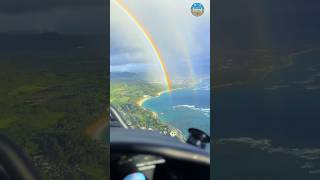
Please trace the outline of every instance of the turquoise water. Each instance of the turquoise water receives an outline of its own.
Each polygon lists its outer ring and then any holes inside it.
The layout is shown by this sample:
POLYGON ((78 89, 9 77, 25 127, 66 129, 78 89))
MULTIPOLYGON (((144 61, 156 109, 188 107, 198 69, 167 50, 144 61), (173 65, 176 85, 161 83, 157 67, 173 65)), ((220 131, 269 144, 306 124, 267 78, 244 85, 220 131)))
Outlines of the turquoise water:
POLYGON ((188 128, 196 128, 200 129, 209 134, 210 134, 210 93, 209 86, 203 83, 196 87, 176 90, 175 90, 170 93, 165 93, 160 96, 152 98, 144 102, 143 107, 155 112, 158 114, 160 120, 171 125, 172 126, 181 130, 186 137, 188 137, 188 128))

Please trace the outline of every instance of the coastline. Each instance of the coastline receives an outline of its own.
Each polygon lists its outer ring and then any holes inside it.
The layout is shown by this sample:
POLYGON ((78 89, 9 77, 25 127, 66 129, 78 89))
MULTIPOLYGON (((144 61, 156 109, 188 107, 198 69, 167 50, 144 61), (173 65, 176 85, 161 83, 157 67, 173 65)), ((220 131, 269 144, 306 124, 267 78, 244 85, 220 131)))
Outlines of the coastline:
POLYGON ((141 98, 137 100, 136 104, 141 107, 143 107, 143 103, 148 100, 153 98, 161 96, 162 94, 169 93, 173 91, 179 90, 181 89, 185 89, 183 88, 176 88, 169 91, 170 90, 164 90, 157 93, 156 94, 155 96, 145 95, 141 98))
POLYGON ((146 95, 144 95, 143 98, 139 99, 136 103, 137 105, 142 107, 143 103, 148 100, 152 98, 152 96, 146 95))
POLYGON ((185 142, 186 140, 186 138, 180 129, 176 128, 169 124, 165 122, 162 122, 160 118, 159 120, 159 116, 158 113, 153 111, 149 109, 144 108, 143 106, 144 102, 148 100, 153 98, 158 97, 166 93, 169 93, 173 91, 184 89, 185 88, 177 88, 173 89, 169 92, 168 90, 164 90, 157 93, 156 94, 155 96, 145 95, 140 99, 136 102, 137 105, 145 110, 146 110, 152 113, 153 117, 157 119, 163 124, 167 125, 171 130, 171 132, 173 132, 177 135, 175 135, 181 142, 185 142))

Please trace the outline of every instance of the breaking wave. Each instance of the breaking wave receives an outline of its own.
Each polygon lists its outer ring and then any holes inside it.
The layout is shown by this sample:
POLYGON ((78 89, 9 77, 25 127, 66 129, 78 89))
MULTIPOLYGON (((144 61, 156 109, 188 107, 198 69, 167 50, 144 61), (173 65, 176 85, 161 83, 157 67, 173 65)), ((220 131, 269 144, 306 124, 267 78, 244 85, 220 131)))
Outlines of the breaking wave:
POLYGON ((174 108, 172 109, 183 108, 188 108, 193 110, 196 111, 202 112, 206 117, 210 117, 210 108, 199 108, 194 105, 177 105, 172 107, 174 108))

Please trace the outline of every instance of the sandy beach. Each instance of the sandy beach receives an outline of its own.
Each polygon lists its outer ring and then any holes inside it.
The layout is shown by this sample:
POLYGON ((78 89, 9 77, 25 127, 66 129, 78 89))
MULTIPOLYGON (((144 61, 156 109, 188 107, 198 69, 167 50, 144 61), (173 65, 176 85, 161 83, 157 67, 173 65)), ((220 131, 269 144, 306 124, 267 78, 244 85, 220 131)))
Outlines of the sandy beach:
MULTIPOLYGON (((166 90, 165 90, 158 92, 156 96, 153 96, 145 95, 140 99, 138 100, 136 104, 140 106, 142 106, 144 102, 154 97, 156 97, 160 96, 165 93, 167 93, 170 91, 166 90)), ((174 91, 181 89, 184 89, 182 88, 174 88, 176 89, 172 89, 170 92, 174 91)))
POLYGON ((171 89, 170 92, 168 90, 164 90, 160 92, 157 93, 157 96, 160 96, 165 93, 169 93, 177 90, 184 89, 182 86, 181 88, 179 88, 171 89))
MULTIPOLYGON (((154 96, 145 95, 140 99, 138 100, 136 104, 143 108, 144 110, 145 108, 143 107, 143 103, 148 100, 155 97, 158 97, 164 94, 164 93, 168 93, 168 90, 164 90, 159 92, 154 96)), ((166 124, 169 128, 170 126, 171 131, 174 132, 172 131, 176 132, 177 135, 176 135, 178 139, 182 142, 186 142, 184 141, 186 140, 181 130, 174 127, 167 123, 162 122, 160 123, 166 124)), ((153 117, 157 119, 159 118, 158 114, 156 112, 149 110, 147 110, 151 112, 153 117)), ((182 89, 184 88, 174 88, 176 89, 172 89, 170 92, 182 89)))
POLYGON ((151 98, 152 98, 152 96, 146 95, 144 95, 142 99, 141 97, 140 101, 139 99, 136 104, 140 106, 142 106, 145 101, 151 98))
POLYGON ((169 91, 167 90, 163 90, 165 91, 161 91, 157 93, 157 96, 160 96, 165 93, 169 91))

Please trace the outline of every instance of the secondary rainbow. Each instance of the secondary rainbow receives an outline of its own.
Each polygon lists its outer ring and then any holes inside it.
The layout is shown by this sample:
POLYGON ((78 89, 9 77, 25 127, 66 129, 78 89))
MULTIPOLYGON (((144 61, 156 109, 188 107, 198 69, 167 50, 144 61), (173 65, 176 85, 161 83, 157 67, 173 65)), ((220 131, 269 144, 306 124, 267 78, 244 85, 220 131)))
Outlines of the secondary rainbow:
POLYGON ((128 7, 120 0, 114 0, 115 4, 126 13, 126 14, 130 19, 137 27, 143 34, 146 40, 147 40, 155 54, 159 62, 163 76, 164 76, 164 80, 166 84, 167 88, 168 91, 170 92, 172 88, 171 83, 170 77, 167 70, 164 59, 163 58, 159 49, 151 35, 147 30, 131 12, 130 12, 128 7))

